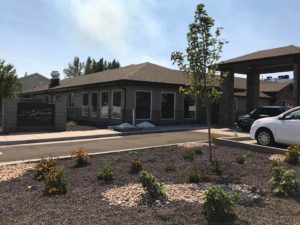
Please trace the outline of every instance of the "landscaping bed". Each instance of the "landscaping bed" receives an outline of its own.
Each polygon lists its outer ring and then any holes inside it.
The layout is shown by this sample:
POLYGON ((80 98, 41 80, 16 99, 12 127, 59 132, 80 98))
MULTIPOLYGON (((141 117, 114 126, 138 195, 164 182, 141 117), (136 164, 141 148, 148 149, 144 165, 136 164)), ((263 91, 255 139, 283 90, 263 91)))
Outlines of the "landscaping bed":
MULTIPOLYGON (((70 159, 57 161, 67 170, 67 193, 60 195, 44 195, 44 184, 33 179, 32 169, 34 164, 8 166, 0 167, 0 224, 171 224, 208 224, 207 219, 203 213, 202 201, 203 191, 212 184, 218 184, 227 191, 239 191, 242 197, 234 208, 235 218, 227 224, 300 224, 300 197, 281 198, 273 196, 268 182, 272 176, 272 159, 281 157, 273 157, 269 154, 256 153, 236 148, 214 146, 214 158, 218 159, 221 175, 214 173, 208 161, 208 147, 203 144, 202 149, 203 154, 194 154, 194 161, 184 160, 182 154, 189 146, 180 146, 138 151, 138 157, 142 164, 143 170, 149 171, 166 187, 167 197, 164 201, 149 202, 141 185, 137 183, 138 174, 134 174, 130 171, 132 156, 126 152, 92 156, 88 165, 80 168, 74 167, 74 161, 70 159), (97 179, 96 174, 100 164, 104 159, 111 164, 114 172, 114 181, 107 183, 97 179), (189 172, 195 168, 200 172, 202 180, 199 184, 189 184, 188 179, 189 172), (245 164, 236 163, 236 157, 242 155, 245 159, 245 164), (166 163, 173 163, 172 170, 166 171, 166 163)), ((298 181, 300 178, 300 166, 285 165, 296 171, 298 181)))

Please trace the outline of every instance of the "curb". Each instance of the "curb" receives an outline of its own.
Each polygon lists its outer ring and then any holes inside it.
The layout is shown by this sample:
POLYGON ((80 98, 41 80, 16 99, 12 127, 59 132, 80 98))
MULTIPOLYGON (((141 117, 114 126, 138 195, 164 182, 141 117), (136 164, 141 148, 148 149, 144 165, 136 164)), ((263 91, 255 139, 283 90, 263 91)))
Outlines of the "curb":
POLYGON ((249 138, 232 138, 228 137, 230 138, 218 138, 215 140, 215 144, 218 145, 226 146, 231 147, 236 147, 252 151, 254 152, 276 154, 285 154, 286 150, 280 148, 265 146, 257 145, 255 144, 243 143, 239 141, 252 140, 249 138))
MULTIPOLYGON (((98 152, 88 153, 89 156, 100 155, 110 154, 114 153, 125 152, 135 151, 142 150, 148 150, 155 149, 163 147, 168 147, 177 146, 188 143, 204 143, 208 141, 209 140, 204 140, 200 141, 190 142, 185 142, 179 143, 169 144, 153 146, 142 147, 136 148, 132 148, 119 150, 115 150, 102 152, 98 152)), ((5 162, 0 162, 0 166, 12 165, 24 163, 35 163, 40 161, 41 159, 39 158, 37 159, 19 160, 15 161, 5 162)), ((60 160, 69 159, 71 158, 71 155, 67 155, 63 156, 59 156, 53 158, 60 160)))
POLYGON ((82 136, 64 137, 54 138, 30 140, 10 141, 4 141, 0 142, 0 146, 18 145, 25 144, 37 143, 54 142, 64 141, 75 140, 81 140, 99 138, 103 138, 121 136, 125 136, 141 134, 161 133, 172 132, 176 132, 194 130, 198 130, 203 128, 181 128, 183 129, 163 130, 153 130, 133 131, 123 132, 112 134, 104 134, 94 135, 82 136))

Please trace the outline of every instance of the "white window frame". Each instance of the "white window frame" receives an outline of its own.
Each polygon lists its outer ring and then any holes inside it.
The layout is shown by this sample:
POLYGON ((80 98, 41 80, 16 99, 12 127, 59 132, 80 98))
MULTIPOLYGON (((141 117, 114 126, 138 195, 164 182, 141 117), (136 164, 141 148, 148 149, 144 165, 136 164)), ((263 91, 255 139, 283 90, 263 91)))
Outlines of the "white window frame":
POLYGON ((81 92, 81 116, 84 117, 88 117, 89 115, 88 116, 89 112, 89 93, 87 92, 81 92), (87 94, 88 96, 88 105, 83 105, 83 98, 84 94, 87 94), (83 114, 85 108, 86 110, 87 108, 87 114, 83 114))
POLYGON ((109 118, 109 105, 110 107, 109 100, 110 92, 108 91, 100 91, 100 99, 99 97, 100 103, 100 110, 99 114, 100 118, 107 118, 105 119, 109 118), (102 116, 101 111, 103 106, 102 105, 102 94, 104 93, 108 93, 108 106, 107 104, 108 109, 107 116, 102 116))
POLYGON ((75 95, 72 91, 72 93, 68 93, 67 97, 68 107, 69 108, 74 108, 75 104, 75 95), (71 99, 68 97, 71 96, 71 99))
MULTIPOLYGON (((184 117, 185 120, 192 120, 196 119, 197 115, 197 97, 198 96, 194 95, 195 99, 195 113, 194 117, 190 117, 188 118, 184 117)), ((183 95, 183 117, 184 115, 184 99, 186 95, 183 95)))
POLYGON ((152 98, 153 100, 152 95, 152 91, 146 90, 136 90, 135 93, 135 119, 138 120, 151 120, 152 118, 152 108, 153 106, 151 105, 153 104, 152 100, 153 102, 152 98), (136 105, 137 107, 136 102, 137 92, 143 92, 150 93, 151 98, 150 107, 150 118, 136 118, 136 105))
POLYGON ((122 104, 123 106, 122 91, 120 90, 114 90, 112 91, 111 104, 111 110, 112 108, 111 113, 111 118, 114 119, 121 119, 122 117, 122 107, 123 109, 122 104), (114 92, 120 92, 121 94, 121 104, 120 109, 121 107, 120 112, 121 110, 120 114, 120 117, 114 117, 113 114, 113 106, 114 108, 113 102, 114 96, 114 92))
POLYGON ((91 97, 89 99, 89 113, 91 117, 97 117, 97 110, 98 112, 97 107, 98 105, 96 105, 96 109, 93 113, 92 110, 92 96, 93 94, 97 94, 97 102, 96 100, 97 104, 98 104, 98 92, 96 91, 92 91, 91 93, 90 91, 90 95, 91 97))
POLYGON ((176 116, 176 92, 163 91, 162 93, 161 91, 160 98, 160 119, 163 120, 175 120, 176 116), (162 118, 162 95, 165 94, 173 94, 174 98, 174 114, 173 118, 162 118))

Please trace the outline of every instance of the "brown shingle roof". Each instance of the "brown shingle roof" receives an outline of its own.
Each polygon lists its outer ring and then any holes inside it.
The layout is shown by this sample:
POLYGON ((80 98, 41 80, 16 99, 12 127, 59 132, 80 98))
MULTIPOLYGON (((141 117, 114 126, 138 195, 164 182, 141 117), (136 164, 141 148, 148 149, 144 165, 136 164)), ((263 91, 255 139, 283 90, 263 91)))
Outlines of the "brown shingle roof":
POLYGON ((182 85, 186 83, 186 78, 182 72, 146 62, 141 64, 127 66, 116 69, 104 71, 77 77, 68 78, 60 81, 60 83, 57 87, 50 88, 46 85, 30 90, 26 93, 48 90, 55 90, 59 89, 92 84, 108 82, 123 80, 137 81, 152 82, 161 83, 182 85))
MULTIPOLYGON (((247 93, 246 95, 246 91, 242 92, 236 92, 235 91, 234 96, 246 97, 247 93)), ((260 92, 259 95, 260 98, 272 98, 266 94, 262 92, 260 92)))
POLYGON ((300 54, 300 47, 294 45, 290 45, 288 46, 282 47, 264 50, 259 51, 248 54, 231 59, 224 61, 219 64, 223 65, 226 64, 239 62, 246 61, 275 57, 287 55, 300 54))
MULTIPOLYGON (((177 70, 171 69, 150 63, 141 63, 143 64, 131 65, 120 68, 91 74, 82 76, 69 78, 61 80, 59 85, 50 89, 48 84, 43 85, 27 91, 25 93, 27 94, 37 92, 56 90, 86 85, 116 81, 123 80, 137 81, 150 82, 170 84, 181 85, 186 85, 186 78, 183 73, 177 70)), ((291 83, 292 81, 281 83, 277 83, 269 81, 260 81, 260 92, 275 92, 279 91, 291 83)), ((235 77, 234 87, 235 89, 246 90, 246 78, 235 77)), ((218 83, 215 84, 218 86, 218 83)))

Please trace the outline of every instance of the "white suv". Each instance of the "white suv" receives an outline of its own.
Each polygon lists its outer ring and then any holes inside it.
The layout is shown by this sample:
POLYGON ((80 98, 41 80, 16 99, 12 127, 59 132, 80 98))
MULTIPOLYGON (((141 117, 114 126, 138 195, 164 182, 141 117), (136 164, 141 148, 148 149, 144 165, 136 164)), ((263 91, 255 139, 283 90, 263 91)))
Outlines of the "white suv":
POLYGON ((250 134, 252 139, 256 139, 258 144, 268 146, 266 145, 271 145, 275 142, 278 143, 289 144, 293 144, 300 145, 300 105, 287 111, 275 117, 264 118, 256 120, 251 127, 250 134))

